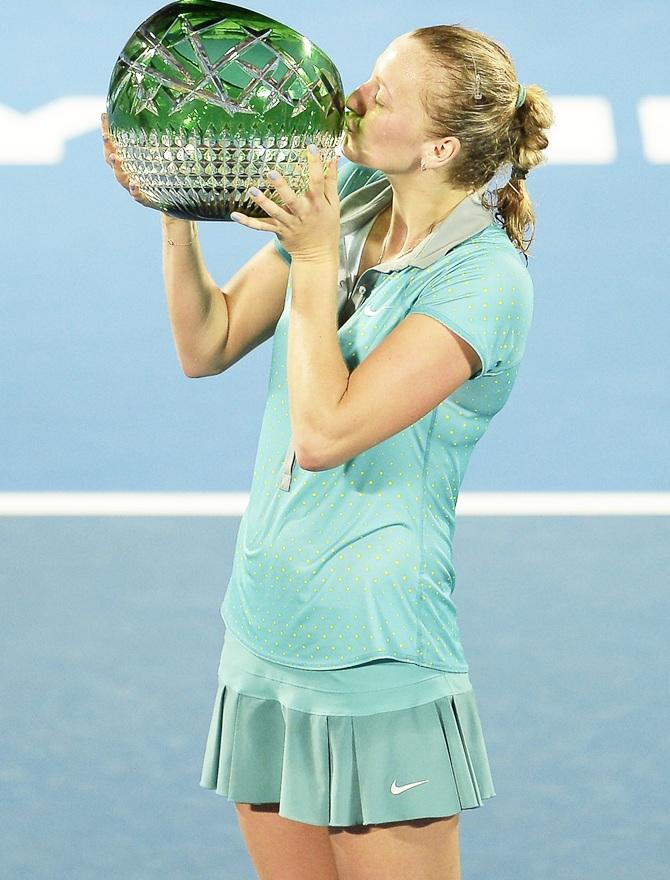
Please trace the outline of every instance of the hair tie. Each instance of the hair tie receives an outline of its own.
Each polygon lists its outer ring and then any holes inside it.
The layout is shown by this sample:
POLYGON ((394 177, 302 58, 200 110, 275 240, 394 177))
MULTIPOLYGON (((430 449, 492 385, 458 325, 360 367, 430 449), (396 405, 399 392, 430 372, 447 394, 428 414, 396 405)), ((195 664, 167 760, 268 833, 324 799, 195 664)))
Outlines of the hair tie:
POLYGON ((525 101, 526 97, 526 90, 524 85, 518 82, 518 94, 515 109, 517 109, 522 106, 525 101))

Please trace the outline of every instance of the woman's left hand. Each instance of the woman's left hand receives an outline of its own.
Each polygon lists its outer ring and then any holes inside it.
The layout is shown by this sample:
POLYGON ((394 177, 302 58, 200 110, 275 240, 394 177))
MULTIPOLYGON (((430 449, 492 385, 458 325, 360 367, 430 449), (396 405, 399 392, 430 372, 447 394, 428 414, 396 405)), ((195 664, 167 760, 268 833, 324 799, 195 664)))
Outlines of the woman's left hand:
POLYGON ((280 206, 259 192, 250 191, 251 198, 269 215, 269 219, 257 219, 235 212, 230 217, 248 227, 275 233, 281 244, 291 255, 293 260, 308 262, 320 262, 339 258, 340 220, 340 204, 337 189, 337 154, 330 163, 324 175, 321 156, 318 150, 313 154, 308 148, 310 187, 299 197, 280 174, 274 180, 268 175, 269 184, 274 186, 285 204, 280 206))

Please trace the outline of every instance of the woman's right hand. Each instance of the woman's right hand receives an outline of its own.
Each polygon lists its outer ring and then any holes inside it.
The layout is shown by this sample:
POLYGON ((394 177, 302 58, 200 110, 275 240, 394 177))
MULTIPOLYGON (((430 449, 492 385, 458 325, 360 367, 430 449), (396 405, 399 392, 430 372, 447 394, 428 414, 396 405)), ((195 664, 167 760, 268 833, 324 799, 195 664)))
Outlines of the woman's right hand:
POLYGON ((113 170, 117 180, 130 194, 138 203, 148 207, 156 207, 155 203, 150 200, 142 191, 136 181, 130 179, 128 174, 122 169, 121 164, 116 157, 116 145, 109 131, 108 120, 108 116, 106 112, 101 117, 102 124, 103 152, 105 161, 113 170))

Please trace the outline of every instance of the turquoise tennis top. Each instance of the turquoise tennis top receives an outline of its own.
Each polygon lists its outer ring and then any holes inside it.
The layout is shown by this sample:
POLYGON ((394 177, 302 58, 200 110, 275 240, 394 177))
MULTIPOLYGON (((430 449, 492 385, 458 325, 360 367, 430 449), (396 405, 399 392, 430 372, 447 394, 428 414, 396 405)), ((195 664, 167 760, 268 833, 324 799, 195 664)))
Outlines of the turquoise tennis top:
MULTIPOLYGON (((522 360, 533 311, 533 284, 520 254, 482 201, 483 188, 464 199, 413 251, 356 274, 363 245, 376 216, 392 200, 391 184, 381 171, 349 162, 338 169, 341 221, 338 315, 350 295, 356 308, 338 329, 339 348, 351 372, 408 313, 428 314, 466 340, 479 354, 483 368, 415 423, 336 467, 310 472, 299 467, 292 442, 287 383, 287 337, 291 298, 290 275, 284 309, 274 332, 270 377, 248 504, 240 523, 230 580, 220 610, 226 626, 251 652, 279 663, 303 669, 338 669, 386 657, 449 672, 467 672, 453 597, 456 579, 452 559, 456 501, 472 450, 509 397, 522 360)), ((290 263, 291 257, 275 238, 276 249, 290 263)))

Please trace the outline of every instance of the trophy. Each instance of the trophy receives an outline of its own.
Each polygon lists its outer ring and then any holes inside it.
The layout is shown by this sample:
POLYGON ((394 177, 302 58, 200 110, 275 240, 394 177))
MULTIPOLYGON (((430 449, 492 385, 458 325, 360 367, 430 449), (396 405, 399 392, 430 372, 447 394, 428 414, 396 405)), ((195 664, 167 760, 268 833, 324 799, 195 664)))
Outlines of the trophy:
POLYGON ((180 0, 158 10, 137 28, 121 52, 112 71, 107 98, 109 128, 121 167, 136 180, 155 208, 175 217, 196 220, 229 220, 233 210, 264 219, 269 215, 246 195, 253 184, 278 205, 284 204, 280 196, 267 182, 268 171, 277 169, 297 195, 309 188, 309 161, 304 151, 309 143, 317 144, 325 169, 341 146, 345 133, 345 98, 339 72, 328 56, 307 38, 286 25, 251 10, 213 0, 180 0))

